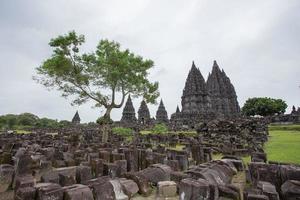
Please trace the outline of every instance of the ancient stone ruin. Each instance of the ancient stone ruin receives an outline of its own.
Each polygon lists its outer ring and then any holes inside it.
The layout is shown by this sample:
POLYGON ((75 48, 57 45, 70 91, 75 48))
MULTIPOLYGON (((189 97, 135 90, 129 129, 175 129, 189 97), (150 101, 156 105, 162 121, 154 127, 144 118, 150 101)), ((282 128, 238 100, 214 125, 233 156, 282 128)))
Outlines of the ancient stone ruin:
POLYGON ((85 199, 89 200, 116 199, 124 200, 131 199, 165 199, 196 200, 201 199, 214 200, 218 199, 249 200, 293 200, 300 197, 300 166, 269 161, 262 148, 263 143, 267 140, 268 133, 266 123, 262 120, 240 119, 235 121, 217 120, 197 125, 197 134, 192 136, 184 133, 161 135, 135 133, 135 137, 131 142, 120 136, 110 134, 108 143, 101 142, 102 133, 99 127, 92 128, 81 126, 72 127, 68 129, 50 130, 34 130, 28 134, 17 134, 4 132, 0 134, 0 196, 8 200, 12 199, 23 200, 31 199, 36 200, 52 199, 59 200, 70 200, 85 199), (240 156, 251 155, 251 161, 247 167, 240 156), (213 154, 223 153, 223 157, 213 160, 213 154), (178 150, 177 145, 183 147, 178 150))
POLYGON ((139 108, 138 113, 138 123, 144 125, 150 125, 152 122, 151 115, 150 117, 150 112, 146 103, 145 100, 142 100, 142 101, 139 108))
POLYGON ((169 122, 168 115, 162 100, 161 100, 157 111, 156 114, 156 119, 157 123, 163 123, 168 124, 169 122))
POLYGON ((80 119, 78 111, 77 110, 73 118, 72 117, 72 121, 71 121, 73 125, 77 125, 80 124, 81 119, 80 119))
POLYGON ((171 118, 171 122, 174 128, 175 127, 186 125, 187 126, 194 127, 197 123, 214 119, 219 118, 234 118, 239 116, 240 110, 235 90, 229 78, 225 73, 224 70, 221 71, 216 61, 214 61, 212 71, 209 75, 207 81, 205 81, 200 71, 193 62, 186 81, 181 100, 182 110, 177 109, 176 113, 172 114, 171 118))
POLYGON ((233 119, 240 116, 240 108, 237 100, 237 96, 234 87, 229 78, 224 71, 220 69, 216 61, 214 61, 212 71, 209 75, 207 81, 205 81, 200 71, 193 62, 186 81, 181 100, 182 111, 177 107, 176 112, 171 115, 170 121, 162 100, 161 101, 157 110, 155 119, 151 117, 147 104, 145 100, 142 101, 138 110, 138 120, 135 116, 135 111, 130 96, 128 99, 123 110, 121 122, 122 126, 134 126, 137 124, 143 125, 144 128, 154 125, 156 123, 164 123, 173 128, 174 129, 180 129, 185 126, 189 128, 194 128, 197 123, 217 119, 233 119))
POLYGON ((290 114, 284 114, 273 116, 269 119, 270 122, 275 123, 300 123, 300 107, 299 107, 296 109, 295 105, 294 107, 293 105, 292 110, 290 114))
POLYGON ((120 121, 124 126, 132 124, 135 124, 137 120, 135 114, 135 109, 134 109, 130 95, 129 95, 126 103, 123 110, 122 115, 121 121, 120 121))

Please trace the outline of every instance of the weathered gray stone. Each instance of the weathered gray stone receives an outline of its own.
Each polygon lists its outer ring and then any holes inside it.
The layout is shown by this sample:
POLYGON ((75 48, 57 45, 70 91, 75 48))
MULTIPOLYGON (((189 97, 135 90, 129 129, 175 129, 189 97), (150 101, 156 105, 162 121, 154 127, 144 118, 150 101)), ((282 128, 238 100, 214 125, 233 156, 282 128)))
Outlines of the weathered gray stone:
POLYGON ((170 180, 176 182, 177 184, 178 185, 182 179, 188 178, 191 176, 187 174, 182 172, 172 171, 170 174, 170 180))
POLYGON ((149 182, 146 177, 142 174, 141 173, 127 172, 129 173, 125 173, 124 176, 125 178, 133 180, 138 186, 139 190, 139 193, 143 195, 144 196, 149 196, 152 190, 151 189, 149 182))
POLYGON ((197 180, 189 178, 188 178, 182 180, 179 185, 179 199, 182 200, 199 200, 197 199, 209 200, 210 196, 210 189, 208 181, 204 180, 205 179, 197 180))
POLYGON ((220 196, 228 198, 234 200, 239 200, 241 199, 240 194, 239 188, 234 188, 234 186, 226 185, 218 185, 219 193, 220 196))
POLYGON ((117 176, 118 166, 114 163, 104 163, 104 167, 103 174, 106 176, 110 176, 111 178, 115 178, 117 176))
POLYGON ((107 176, 103 176, 95 179, 92 179, 86 182, 85 184, 90 187, 93 194, 95 200, 115 200, 115 195, 112 184, 110 182, 111 178, 107 176))
POLYGON ((143 170, 138 172, 138 174, 142 174, 148 180, 152 183, 156 184, 160 181, 166 181, 170 180, 170 174, 172 170, 171 169, 169 166, 161 164, 155 164, 143 170))
POLYGON ((63 200, 63 194, 64 192, 63 188, 59 185, 54 183, 38 183, 35 187, 37 192, 36 196, 36 200, 49 200, 47 199, 56 200, 63 200))
POLYGON ((138 193, 139 189, 137 184, 132 180, 123 178, 121 178, 120 180, 119 178, 122 188, 122 189, 124 192, 129 198, 129 199, 137 193, 138 193))
POLYGON ((63 188, 64 190, 64 200, 94 200, 92 191, 90 189, 88 186, 79 184, 74 184, 76 185, 68 186, 63 188))
POLYGON ((85 166, 78 166, 76 169, 76 180, 78 184, 83 184, 88 180, 92 179, 91 167, 85 166))
POLYGON ((115 195, 115 199, 118 200, 128 200, 128 196, 123 192, 122 187, 122 186, 119 179, 112 179, 114 180, 110 180, 111 185, 112 184, 115 195))
POLYGON ((0 193, 3 192, 5 192, 9 187, 12 183, 14 172, 14 167, 11 165, 7 164, 3 164, 1 165, 0 166, 0 193))
POLYGON ((281 192, 284 199, 285 200, 297 200, 300 196, 300 181, 292 180, 287 180, 281 187, 281 192))
POLYGON ((232 163, 237 170, 238 171, 244 171, 244 165, 242 160, 228 159, 223 159, 220 161, 222 161, 229 164, 230 163, 232 163))
POLYGON ((168 198, 176 196, 177 188, 177 184, 173 181, 160 181, 162 182, 158 182, 158 195, 159 197, 168 198))
POLYGON ((41 176, 41 182, 47 183, 45 182, 51 183, 55 183, 59 184, 59 177, 58 173, 53 171, 48 171, 50 172, 47 172, 41 176))
POLYGON ((36 193, 36 189, 33 187, 22 187, 24 188, 19 188, 15 193, 15 200, 31 200, 35 199, 36 193))
POLYGON ((19 189, 17 188, 32 187, 33 187, 35 183, 34 178, 32 175, 27 175, 19 176, 19 175, 15 177, 15 184, 14 189, 17 190, 19 189))
POLYGON ((269 198, 265 195, 251 194, 250 193, 247 197, 247 200, 269 200, 269 198))
POLYGON ((118 160, 116 161, 115 162, 115 163, 117 166, 116 176, 119 177, 120 177, 125 173, 127 172, 127 161, 125 160, 118 160))
POLYGON ((18 159, 17 157, 16 168, 16 175, 22 175, 31 174, 32 172, 31 168, 32 166, 32 161, 31 156, 27 153, 23 154, 25 155, 19 157, 18 159))
POLYGON ((279 195, 276 190, 275 186, 268 182, 260 181, 259 181, 257 185, 258 188, 261 189, 263 194, 269 197, 270 200, 280 200, 279 197, 279 195))
POLYGON ((60 173, 58 174, 59 178, 59 184, 62 186, 72 186, 70 185, 76 184, 76 179, 72 175, 64 173, 62 174, 60 173))
POLYGON ((53 172, 58 174, 59 178, 59 184, 62 186, 69 186, 75 184, 76 184, 76 167, 74 166, 75 167, 71 167, 59 168, 55 169, 53 172))
POLYGON ((93 174, 95 177, 102 176, 103 174, 103 168, 104 168, 103 164, 103 160, 101 159, 92 159, 91 162, 92 170, 93 174))

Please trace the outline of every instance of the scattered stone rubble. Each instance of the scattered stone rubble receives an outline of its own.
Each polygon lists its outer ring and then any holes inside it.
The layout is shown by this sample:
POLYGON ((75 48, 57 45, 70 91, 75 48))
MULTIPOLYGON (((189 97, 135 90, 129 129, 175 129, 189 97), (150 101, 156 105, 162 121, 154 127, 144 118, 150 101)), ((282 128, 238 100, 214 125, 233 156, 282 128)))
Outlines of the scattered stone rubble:
POLYGON ((214 200, 229 199, 238 200, 242 199, 249 200, 295 200, 300 198, 300 166, 267 161, 267 157, 261 147, 267 138, 267 131, 263 123, 246 120, 241 122, 215 121, 199 126, 198 131, 199 135, 193 137, 182 135, 139 135, 135 138, 133 143, 127 143, 121 136, 111 135, 108 143, 101 143, 101 134, 96 130, 81 130, 81 136, 75 134, 76 130, 65 130, 56 135, 38 131, 30 134, 13 134, 4 133, 0 134, 0 197, 5 199, 6 191, 13 191, 15 200, 75 200, 79 199, 94 200, 124 200, 153 196, 158 199, 200 200, 198 199, 214 200), (233 182, 234 177, 245 172, 248 183, 245 187, 240 187, 233 182), (245 148, 251 156, 251 163, 246 167, 238 153, 245 148), (219 160, 212 160, 212 154, 217 151, 224 153, 230 153, 219 160), (184 146, 181 151, 174 148, 177 144, 184 146), (228 141, 232 144, 225 149, 225 145, 228 141))
POLYGON ((268 137, 268 130, 266 124, 263 120, 253 119, 237 119, 232 121, 224 120, 214 120, 207 123, 202 123, 198 125, 197 132, 203 136, 203 141, 211 146, 215 150, 224 154, 232 154, 241 156, 244 155, 248 155, 252 152, 263 152, 263 144, 267 141, 268 137))

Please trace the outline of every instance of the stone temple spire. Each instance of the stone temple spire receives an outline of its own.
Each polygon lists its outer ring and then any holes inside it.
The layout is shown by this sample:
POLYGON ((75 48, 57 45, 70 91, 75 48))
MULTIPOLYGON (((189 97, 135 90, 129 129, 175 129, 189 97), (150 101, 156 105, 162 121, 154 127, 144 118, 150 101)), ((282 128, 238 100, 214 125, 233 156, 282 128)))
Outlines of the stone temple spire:
POLYGON ((121 123, 130 124, 136 123, 137 120, 135 114, 135 110, 132 103, 130 95, 129 95, 126 103, 123 110, 122 114, 121 123))
POLYGON ((193 62, 187 78, 183 92, 182 99, 182 112, 187 113, 195 113, 206 112, 209 108, 210 106, 208 94, 205 81, 199 69, 197 69, 194 63, 195 62, 193 62))
POLYGON ((168 123, 169 121, 167 112, 163 103, 162 99, 161 98, 160 104, 156 113, 156 121, 159 123, 168 123))
POLYGON ((186 80, 185 86, 183 92, 183 96, 186 95, 196 94, 202 93, 206 91, 205 82, 205 81, 199 69, 195 66, 194 62, 193 60, 192 66, 189 72, 188 76, 186 80))
POLYGON ((295 114, 297 112, 295 106, 293 104, 292 109, 292 110, 291 114, 295 114))
POLYGON ((138 122, 141 124, 149 124, 151 120, 150 113, 147 105, 145 101, 146 100, 143 100, 140 105, 138 112, 138 122))
POLYGON ((80 124, 81 119, 80 119, 78 111, 76 111, 76 112, 72 119, 72 124, 80 124))
POLYGON ((177 104, 176 113, 180 113, 180 110, 178 105, 177 104))
POLYGON ((240 111, 235 90, 230 80, 222 68, 222 71, 221 71, 216 61, 214 61, 211 74, 209 74, 207 81, 207 87, 210 97, 212 105, 213 111, 219 116, 223 116, 225 117, 237 115, 240 111))

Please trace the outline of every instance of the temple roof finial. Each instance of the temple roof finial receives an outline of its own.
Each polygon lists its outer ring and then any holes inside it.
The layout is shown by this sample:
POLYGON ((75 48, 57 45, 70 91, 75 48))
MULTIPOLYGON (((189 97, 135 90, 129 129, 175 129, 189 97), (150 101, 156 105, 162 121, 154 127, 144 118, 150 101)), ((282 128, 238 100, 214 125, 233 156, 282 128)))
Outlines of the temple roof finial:
POLYGON ((179 107, 177 104, 176 113, 179 113, 180 112, 179 107))

